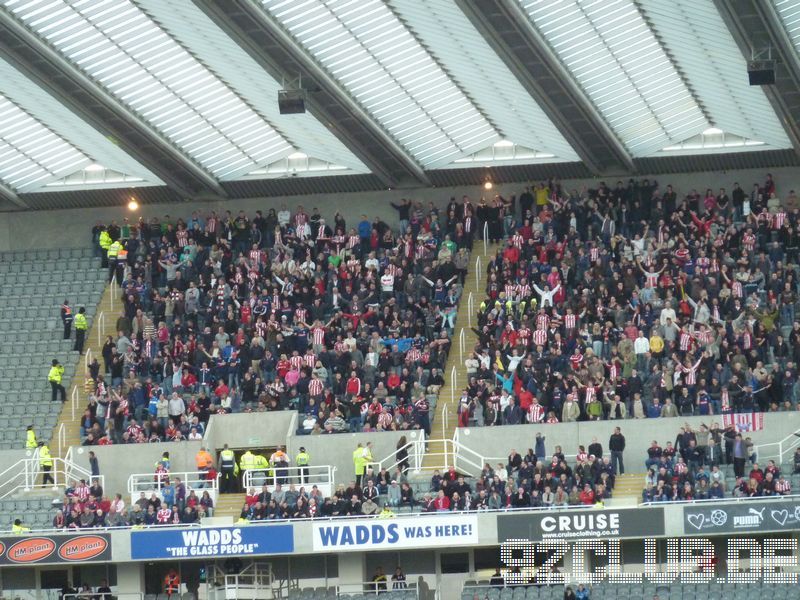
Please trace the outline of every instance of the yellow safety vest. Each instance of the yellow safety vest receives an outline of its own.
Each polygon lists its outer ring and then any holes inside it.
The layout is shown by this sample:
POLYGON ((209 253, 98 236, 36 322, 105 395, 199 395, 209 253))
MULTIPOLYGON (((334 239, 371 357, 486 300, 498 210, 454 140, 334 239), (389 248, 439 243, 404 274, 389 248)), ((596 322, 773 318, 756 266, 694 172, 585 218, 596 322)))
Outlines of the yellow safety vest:
POLYGON ((74 319, 74 325, 76 330, 87 330, 88 326, 87 320, 85 314, 79 312, 74 319))
POLYGON ((17 534, 21 534, 25 533, 30 532, 30 528, 26 527, 22 525, 18 525, 14 524, 13 526, 12 524, 12 533, 17 534))
POLYGON ((231 469, 236 466, 235 461, 235 456, 233 451, 229 450, 223 450, 220 455, 221 461, 220 468, 224 470, 225 469, 231 469))
POLYGON ((250 451, 246 451, 240 458, 240 469, 244 471, 245 470, 250 470, 254 469, 256 464, 255 457, 250 451))
POLYGON ((101 231, 99 239, 99 244, 102 249, 107 251, 112 244, 112 240, 110 236, 107 231, 101 231))
POLYGON ((48 376, 48 381, 54 382, 60 385, 62 378, 63 373, 64 371, 64 366, 58 365, 51 367, 48 376))
POLYGON ((310 461, 310 455, 305 452, 300 452, 296 457, 295 461, 297 466, 308 466, 310 461))
POLYGON ((117 241, 113 243, 108 247, 107 255, 109 259, 116 258, 119 253, 123 248, 122 244, 117 241))
POLYGON ((26 437, 26 449, 35 449, 38 445, 38 444, 34 430, 27 430, 26 437))
POLYGON ((53 467, 53 462, 52 457, 49 448, 46 446, 42 446, 39 451, 40 465, 43 467, 53 467))

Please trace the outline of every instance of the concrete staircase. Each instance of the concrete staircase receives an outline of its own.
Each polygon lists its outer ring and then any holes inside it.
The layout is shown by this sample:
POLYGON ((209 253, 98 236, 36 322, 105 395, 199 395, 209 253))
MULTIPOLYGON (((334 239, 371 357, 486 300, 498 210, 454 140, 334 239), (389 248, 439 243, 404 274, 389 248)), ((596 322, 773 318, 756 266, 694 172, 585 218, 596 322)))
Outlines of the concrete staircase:
MULTIPOLYGON (((471 264, 467 273, 459 303, 452 344, 444 372, 445 384, 441 389, 438 397, 435 416, 432 423, 429 439, 434 440, 429 443, 422 466, 427 469, 442 467, 443 457, 445 450, 442 440, 451 439, 458 422, 458 402, 467 381, 466 369, 461 358, 459 350, 459 335, 464 330, 464 361, 471 354, 478 341, 476 335, 469 326, 469 307, 468 296, 472 291, 474 301, 473 308, 476 312, 485 297, 485 269, 487 262, 496 252, 501 244, 489 244, 484 257, 482 240, 476 240, 470 260, 471 264), (478 276, 475 267, 476 257, 481 257, 480 287, 477 286, 478 276), (452 370, 456 366, 457 378, 453 381, 452 370)), ((472 325, 476 327, 476 314, 472 314, 472 325)))
POLYGON ((645 473, 625 473, 616 477, 613 493, 613 497, 605 503, 609 506, 617 507, 636 506, 641 502, 642 492, 645 486, 645 473))
MULTIPOLYGON (((85 381, 87 373, 85 366, 86 353, 90 350, 93 358, 97 358, 102 367, 102 345, 105 339, 101 334, 101 343, 98 345, 98 332, 101 326, 99 317, 102 311, 105 315, 105 331, 106 335, 112 334, 119 314, 122 308, 121 300, 114 299, 114 308, 112 312, 112 286, 107 284, 86 337, 84 347, 84 352, 79 358, 72 381, 65 385, 67 392, 67 398, 52 434, 50 447, 53 455, 63 458, 69 448, 81 445, 80 434, 80 420, 86 404, 87 396, 85 389, 85 381), (75 408, 73 418, 72 399, 73 389, 77 386, 78 392, 78 402, 75 408), (62 445, 59 453, 59 429, 63 423, 65 435, 62 439, 62 445)), ((115 286, 117 295, 119 294, 119 288, 115 286)))
POLYGON ((240 493, 232 494, 218 494, 213 515, 215 519, 221 517, 231 517, 235 523, 239 518, 242 507, 245 502, 245 493, 240 493))

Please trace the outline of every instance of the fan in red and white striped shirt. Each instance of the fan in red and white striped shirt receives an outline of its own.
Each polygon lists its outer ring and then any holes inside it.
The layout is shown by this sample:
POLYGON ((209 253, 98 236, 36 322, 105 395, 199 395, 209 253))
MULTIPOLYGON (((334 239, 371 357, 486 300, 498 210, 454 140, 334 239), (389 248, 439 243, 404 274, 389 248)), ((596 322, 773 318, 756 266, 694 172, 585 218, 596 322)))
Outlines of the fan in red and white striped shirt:
POLYGON ((545 346, 547 343, 547 329, 538 329, 533 332, 532 337, 534 346, 545 346))
POLYGON ((315 376, 313 376, 309 383, 309 396, 316 397, 322 395, 324 389, 324 385, 322 381, 315 376))
POLYGON ((544 419, 545 413, 545 408, 540 405, 536 399, 534 399, 529 408, 527 413, 528 423, 540 423, 544 419))

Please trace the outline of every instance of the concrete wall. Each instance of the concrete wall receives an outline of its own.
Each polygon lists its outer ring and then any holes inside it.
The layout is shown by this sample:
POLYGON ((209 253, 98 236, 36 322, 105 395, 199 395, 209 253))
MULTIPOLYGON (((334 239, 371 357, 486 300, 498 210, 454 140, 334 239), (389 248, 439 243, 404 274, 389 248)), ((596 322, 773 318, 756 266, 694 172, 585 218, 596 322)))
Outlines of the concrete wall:
POLYGON ((88 450, 94 451, 98 459, 100 472, 104 477, 105 481, 104 491, 110 496, 120 492, 126 499, 129 475, 154 472, 156 462, 164 452, 170 452, 171 472, 195 471, 195 457, 201 446, 201 442, 182 442, 180 443, 166 443, 100 446, 90 448, 78 447, 73 448, 73 460, 80 466, 89 469, 88 450))
MULTIPOLYGON (((721 417, 682 417, 666 419, 654 419, 568 423, 548 425, 524 425, 460 429, 459 434, 460 443, 485 458, 492 458, 492 464, 505 459, 512 448, 524 455, 528 448, 534 448, 534 439, 537 431, 546 437, 546 451, 548 455, 553 452, 556 445, 560 445, 566 455, 575 455, 580 444, 587 447, 596 436, 608 456, 608 439, 618 425, 626 439, 626 449, 623 456, 627 471, 645 473, 644 463, 647 448, 654 439, 663 446, 667 441, 674 441, 680 427, 687 423, 693 428, 698 428, 702 422, 710 426, 713 422, 722 423, 721 417)), ((748 433, 756 445, 778 442, 800 429, 800 414, 795 413, 769 413, 764 415, 765 423, 764 430, 748 433)), ((777 454, 777 446, 761 447, 760 456, 767 458, 777 454)), ((470 452, 464 454, 468 460, 478 461, 470 452)), ((791 454, 783 456, 785 461, 790 461, 791 454)))
MULTIPOLYGON (((250 214, 259 209, 279 208, 284 203, 292 210, 300 203, 309 211, 316 205, 325 219, 332 219, 335 212, 340 211, 350 223, 355 224, 363 213, 371 217, 379 215, 389 222, 396 222, 397 214, 388 203, 406 197, 425 202, 431 201, 442 208, 452 195, 458 198, 465 194, 475 199, 485 193, 481 188, 470 186, 453 188, 422 188, 346 194, 324 194, 312 196, 293 196, 285 198, 265 198, 230 200, 215 203, 203 202, 189 202, 178 204, 142 206, 139 211, 132 213, 125 207, 6 213, 0 214, 0 250, 63 247, 83 247, 89 244, 91 227, 97 221, 108 222, 113 219, 120 221, 127 216, 131 218, 171 215, 175 218, 179 217, 188 218, 194 208, 206 212, 214 209, 220 212, 243 209, 250 214)), ((708 187, 730 189, 737 180, 745 190, 751 189, 753 183, 764 181, 765 170, 741 170, 655 176, 642 175, 637 178, 657 179, 663 186, 671 183, 679 195, 695 188, 702 192, 708 187)), ((792 168, 780 168, 772 170, 779 194, 786 194, 791 189, 800 189, 800 170, 792 168)), ((497 184, 491 194, 516 195, 526 186, 526 182, 497 184)), ((592 180, 564 180, 566 189, 596 186, 599 178, 592 180)), ((609 185, 613 185, 618 177, 604 178, 609 185)))
MULTIPOLYGON (((314 435, 292 436, 289 442, 289 447, 288 451, 291 457, 295 456, 301 446, 305 447, 311 458, 311 465, 328 464, 336 467, 335 482, 346 484, 354 480, 353 452, 359 443, 367 444, 370 440, 373 444, 372 456, 376 462, 393 456, 399 439, 404 435, 410 443, 419 433, 411 430, 410 432, 392 432, 326 435, 314 435)), ((391 458, 387 466, 395 462, 391 458)))
POLYGON ((260 447, 269 447, 287 444, 287 434, 294 429, 294 418, 296 413, 292 411, 281 411, 268 413, 243 413, 220 416, 212 416, 204 438, 205 445, 213 449, 220 450, 227 443, 231 448, 260 447))

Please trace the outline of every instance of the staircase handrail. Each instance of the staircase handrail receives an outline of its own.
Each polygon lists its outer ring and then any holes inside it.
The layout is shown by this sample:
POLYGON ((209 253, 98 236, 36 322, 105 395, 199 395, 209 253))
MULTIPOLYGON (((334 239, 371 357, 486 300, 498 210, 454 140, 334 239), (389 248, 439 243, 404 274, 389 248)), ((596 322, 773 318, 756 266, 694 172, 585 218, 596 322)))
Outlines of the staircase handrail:
MULTIPOLYGON (((0 493, 0 498, 5 498, 20 490, 28 491, 32 489, 55 487, 66 487, 84 478, 87 482, 92 480, 91 473, 73 462, 57 457, 52 457, 53 464, 50 472, 53 482, 46 485, 42 483, 37 483, 42 472, 38 449, 29 458, 21 459, 0 473, 0 490, 5 490, 0 493)), ((103 475, 95 478, 103 485, 104 481, 103 475)))
POLYGON ((103 343, 103 339, 105 335, 106 319, 105 311, 101 311, 97 316, 97 332, 98 330, 97 339, 98 347, 102 347, 103 343))
MULTIPOLYGON (((66 430, 65 423, 61 422, 57 430, 57 446, 59 456, 63 455, 63 449, 66 444, 66 430)), ((71 452, 71 448, 68 449, 68 453, 71 452)))
POLYGON ((110 308, 113 314, 114 308, 114 304, 116 292, 116 282, 117 280, 116 273, 114 273, 110 281, 110 308))
POLYGON ((453 365, 450 375, 450 382, 451 402, 455 402, 455 391, 457 387, 458 377, 458 369, 456 365, 453 365))
POLYGON ((464 327, 461 327, 458 338, 459 338, 459 345, 460 365, 464 363, 465 339, 465 332, 464 327))
POLYGON ((245 489, 253 487, 259 488, 264 484, 274 487, 282 477, 298 486, 306 487, 308 492, 315 485, 326 496, 331 495, 335 487, 334 482, 336 468, 330 465, 313 465, 315 466, 301 467, 296 466, 262 469, 249 469, 244 471, 243 478, 243 484, 245 489), (307 469, 304 483, 299 483, 304 468, 307 469), (285 471, 285 476, 279 475, 277 471, 285 471))
POLYGON ((482 271, 481 268, 482 268, 481 257, 477 255, 475 264, 476 286, 476 292, 479 293, 480 291, 480 280, 482 271))
POLYGON ((468 327, 472 329, 472 317, 474 309, 474 301, 473 292, 469 292, 467 299, 467 315, 468 327))
POLYGON ((136 473, 129 475, 127 487, 129 495, 134 495, 143 492, 149 493, 154 492, 160 492, 165 485, 167 480, 174 481, 174 479, 179 477, 186 486, 187 491, 194 489, 203 491, 216 492, 217 488, 217 479, 209 480, 205 479, 206 471, 193 471, 177 472, 171 471, 164 477, 151 473, 136 473))
POLYGON ((70 399, 71 407, 71 413, 72 421, 75 421, 76 417, 76 412, 79 402, 79 392, 77 384, 73 386, 70 399))
POLYGON ((754 450, 759 458, 762 460, 769 458, 777 457, 779 463, 783 463, 783 455, 800 446, 800 430, 796 431, 791 433, 782 439, 776 442, 770 442, 753 446, 754 450), (762 455, 763 449, 772 446, 778 446, 778 455, 762 455))
POLYGON ((484 255, 485 257, 488 253, 488 221, 484 223, 483 234, 484 255))

